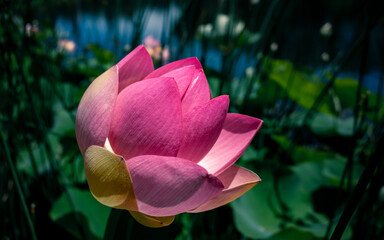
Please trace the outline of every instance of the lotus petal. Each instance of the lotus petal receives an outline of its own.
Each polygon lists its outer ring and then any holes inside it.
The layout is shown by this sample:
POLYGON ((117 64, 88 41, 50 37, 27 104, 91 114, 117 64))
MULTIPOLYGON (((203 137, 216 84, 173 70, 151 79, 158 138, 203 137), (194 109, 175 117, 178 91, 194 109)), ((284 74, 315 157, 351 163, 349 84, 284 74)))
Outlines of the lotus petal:
POLYGON ((182 67, 171 71, 166 73, 159 77, 173 77, 177 84, 179 89, 179 91, 181 98, 183 97, 185 93, 191 82, 193 76, 195 72, 196 68, 194 65, 190 65, 188 66, 182 67))
POLYGON ((138 222, 143 225, 148 227, 157 228, 164 227, 169 225, 174 221, 175 217, 176 216, 157 217, 151 216, 138 212, 134 211, 130 211, 131 216, 138 222))
POLYGON ((139 211, 145 214, 153 216, 169 216, 179 214, 199 206, 215 196, 223 190, 223 184, 216 177, 210 174, 203 168, 191 161, 182 158, 148 155, 144 156, 140 156, 129 159, 126 163, 130 172, 132 180, 139 211))
POLYGON ((137 47, 125 57, 117 64, 119 77, 119 93, 126 87, 135 82, 139 81, 143 79, 154 70, 153 63, 151 57, 144 46, 142 45, 137 47))
POLYGON ((115 154, 102 147, 96 146, 91 146, 85 151, 84 158, 84 167, 88 183, 92 194, 98 201, 107 206, 119 208, 123 203, 125 209, 136 210, 137 208, 131 178, 123 157, 115 154))
POLYGON ((88 147, 92 145, 103 146, 108 135, 112 118, 113 110, 118 91, 118 77, 117 68, 114 66, 94 80, 85 92, 81 100, 77 111, 75 124, 77 141, 82 155, 88 147))
POLYGON ((193 77, 193 79, 182 99, 182 112, 184 113, 188 112, 195 107, 205 103, 209 101, 212 98, 209 86, 207 80, 203 71, 199 70, 200 71, 195 71, 195 73, 193 77))
POLYGON ((261 126, 262 120, 244 115, 232 113, 228 113, 222 130, 218 139, 206 156, 201 160, 198 164, 207 169, 209 173, 213 174, 216 176, 235 163, 248 146, 254 136, 261 126))
POLYGON ((191 57, 193 58, 189 58, 173 62, 159 68, 149 74, 146 78, 147 79, 152 78, 156 78, 161 76, 167 73, 179 68, 188 66, 192 65, 195 66, 196 70, 202 70, 202 67, 199 61, 196 57, 191 57))
POLYGON ((261 181, 258 175, 247 169, 234 165, 233 165, 217 176, 222 182, 224 185, 223 191, 216 196, 197 208, 188 212, 194 212, 194 213, 206 211, 222 206, 236 199, 242 195, 253 187, 261 181))
POLYGON ((181 105, 178 87, 173 78, 159 78, 140 81, 129 86, 120 93, 117 98, 109 136, 108 137, 109 141, 114 152, 121 155, 126 159, 141 155, 151 155, 176 156, 182 140, 182 126, 181 105))
POLYGON ((177 156, 186 159, 196 162, 200 161, 205 156, 215 143, 221 131, 228 111, 229 103, 229 97, 226 95, 215 98, 206 103, 194 108, 186 114, 185 114, 183 123, 184 125, 184 137, 177 156))

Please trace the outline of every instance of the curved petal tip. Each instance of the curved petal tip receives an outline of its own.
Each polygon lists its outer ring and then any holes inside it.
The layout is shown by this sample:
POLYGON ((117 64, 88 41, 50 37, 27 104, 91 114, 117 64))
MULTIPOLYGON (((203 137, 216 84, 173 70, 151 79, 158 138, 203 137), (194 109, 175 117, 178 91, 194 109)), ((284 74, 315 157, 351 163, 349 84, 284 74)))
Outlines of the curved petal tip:
POLYGON ((134 211, 129 211, 132 217, 138 222, 146 227, 157 228, 168 226, 174 222, 175 216, 157 217, 144 214, 140 212, 134 211))

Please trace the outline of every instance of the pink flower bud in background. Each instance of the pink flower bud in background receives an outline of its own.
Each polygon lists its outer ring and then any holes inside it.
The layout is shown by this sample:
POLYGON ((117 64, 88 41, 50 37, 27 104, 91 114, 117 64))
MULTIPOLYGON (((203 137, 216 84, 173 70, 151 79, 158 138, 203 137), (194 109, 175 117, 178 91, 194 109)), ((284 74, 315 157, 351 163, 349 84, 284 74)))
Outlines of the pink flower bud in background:
POLYGON ((58 47, 63 50, 69 53, 71 53, 75 50, 76 46, 75 42, 71 40, 59 40, 58 43, 58 47))
POLYGON ((170 50, 168 46, 165 46, 162 52, 162 58, 163 64, 167 64, 170 58, 170 50))

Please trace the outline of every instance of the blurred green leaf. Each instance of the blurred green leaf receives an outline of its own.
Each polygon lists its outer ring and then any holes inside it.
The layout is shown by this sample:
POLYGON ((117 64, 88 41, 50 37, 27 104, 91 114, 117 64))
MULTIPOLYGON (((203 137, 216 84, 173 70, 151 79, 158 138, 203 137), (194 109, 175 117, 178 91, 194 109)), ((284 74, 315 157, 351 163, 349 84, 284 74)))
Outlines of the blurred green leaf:
POLYGON ((311 195, 314 190, 323 185, 330 185, 329 181, 323 174, 324 164, 321 162, 303 162, 292 167, 292 173, 278 179, 278 188, 279 194, 274 193, 273 177, 270 172, 265 171, 259 172, 262 182, 238 199, 232 203, 235 223, 238 230, 245 236, 254 239, 262 238, 287 237, 299 230, 298 236, 308 237, 308 239, 316 239, 324 236, 327 226, 327 218, 323 215, 315 211, 311 199, 311 195), (294 226, 295 230, 288 230, 294 226), (296 224, 300 221, 300 225, 296 224))
MULTIPOLYGON (((331 186, 337 187, 340 185, 342 173, 347 163, 347 159, 343 158, 340 158, 336 159, 331 159, 324 162, 324 166, 322 170, 322 175, 327 178, 327 179, 330 183, 331 186)), ((356 185, 364 169, 364 166, 358 163, 354 163, 352 170, 351 181, 351 185, 356 185)), ((347 184, 347 182, 344 183, 347 184)))
MULTIPOLYGON (((275 82, 280 85, 283 89, 287 91, 287 95, 298 104, 303 107, 308 109, 312 107, 316 99, 320 94, 325 86, 325 84, 320 82, 318 78, 315 74, 296 69, 295 69, 290 61, 276 60, 271 60, 271 63, 269 75, 269 79, 275 82)), ((328 96, 321 103, 317 110, 321 112, 329 113, 329 114, 333 113, 332 102, 328 96)))
POLYGON ((240 161, 244 162, 255 161, 262 161, 264 158, 268 150, 268 148, 263 148, 259 150, 256 149, 251 145, 250 144, 242 155, 240 159, 240 161))
POLYGON ((318 237, 312 233, 311 232, 300 229, 294 227, 290 227, 290 228, 285 229, 273 235, 272 237, 268 238, 268 240, 298 240, 296 239, 305 240, 310 240, 323 239, 319 237, 318 237))
POLYGON ((51 219, 79 239, 85 234, 88 239, 100 239, 103 237, 107 222, 110 211, 110 208, 106 207, 95 200, 91 193, 87 190, 81 190, 74 188, 68 188, 69 196, 71 200, 69 200, 67 195, 63 194, 54 204, 49 214, 51 219), (70 201, 72 201, 74 209, 72 209, 70 201), (77 212, 77 217, 73 214, 77 212))
POLYGON ((336 95, 339 97, 342 108, 348 108, 353 109, 356 103, 356 94, 358 86, 358 82, 356 79, 346 78, 340 78, 336 79, 334 84, 333 89, 334 90, 336 95))
POLYGON ((213 97, 218 96, 219 92, 220 84, 220 80, 221 82, 220 78, 216 77, 209 77, 207 78, 211 91, 213 97))
POLYGON ((326 159, 333 158, 337 155, 336 154, 329 151, 322 151, 311 149, 305 146, 299 146, 291 142, 286 136, 282 135, 272 135, 272 139, 276 141, 287 153, 292 159, 295 163, 306 162, 318 161, 322 161, 326 159))
POLYGON ((87 47, 94 55, 99 63, 111 63, 115 61, 116 59, 114 55, 111 51, 106 50, 100 47, 100 45, 96 44, 88 44, 87 47))
POLYGON ((312 120, 309 125, 311 130, 316 134, 320 135, 324 135, 328 136, 333 135, 336 133, 339 135, 344 136, 352 136, 353 134, 353 127, 354 121, 353 117, 351 117, 343 119, 335 117, 329 114, 323 113, 316 113, 312 119, 312 120))
MULTIPOLYGON (((279 189, 282 200, 289 210, 288 209, 287 213, 289 217, 295 220, 301 220, 307 223, 310 223, 310 216, 316 215, 313 208, 311 201, 311 190, 307 188, 307 185, 303 183, 299 177, 295 174, 291 174, 279 180, 279 189)), ((320 185, 322 183, 315 183, 320 185)))
POLYGON ((258 173, 262 180, 258 185, 232 203, 235 225, 238 230, 245 236, 252 239, 261 238, 266 238, 271 236, 280 230, 279 225, 283 222, 278 218, 276 216, 276 210, 278 205, 276 196, 272 190, 273 186, 272 182, 274 177, 268 172, 264 171, 258 173))
POLYGON ((279 84, 274 81, 265 81, 260 83, 260 87, 258 88, 257 89, 257 95, 256 97, 260 104, 262 108, 266 108, 274 106, 274 105, 278 100, 282 99, 287 95, 287 91, 279 84))

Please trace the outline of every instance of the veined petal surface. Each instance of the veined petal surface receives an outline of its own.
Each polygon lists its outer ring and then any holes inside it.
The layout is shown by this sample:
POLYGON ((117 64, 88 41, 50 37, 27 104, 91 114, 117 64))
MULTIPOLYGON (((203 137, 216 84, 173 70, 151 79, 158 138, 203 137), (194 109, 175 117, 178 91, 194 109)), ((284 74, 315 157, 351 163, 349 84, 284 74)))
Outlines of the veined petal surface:
POLYGON ((119 93, 126 87, 133 83, 141 80, 145 78, 149 73, 153 72, 154 69, 152 60, 149 54, 144 46, 141 45, 137 47, 125 57, 117 64, 119 77, 119 93))
POLYGON ((169 216, 179 214, 195 208, 201 205, 221 192, 224 186, 216 177, 208 173, 205 169, 190 161, 182 158, 149 155, 145 156, 139 156, 128 160, 126 163, 130 172, 132 180, 139 211, 145 214, 153 216, 169 216))
POLYGON ((234 165, 233 165, 227 169, 223 172, 217 176, 221 181, 224 185, 223 191, 213 198, 204 204, 188 212, 194 212, 194 213, 206 211, 222 206, 236 199, 242 195, 253 187, 261 181, 258 175, 247 169, 234 165))
POLYGON ((205 103, 209 101, 212 98, 209 86, 205 75, 203 71, 204 70, 196 70, 192 79, 192 81, 189 86, 182 99, 182 110, 183 114, 188 112, 195 107, 205 103))
POLYGON ((188 66, 182 67, 171 71, 166 73, 159 77, 173 77, 177 84, 179 89, 179 91, 181 98, 183 97, 185 93, 191 82, 193 76, 195 72, 196 68, 194 65, 190 65, 188 66))
POLYGON ((154 78, 159 77, 167 73, 182 67, 190 66, 191 65, 195 66, 196 70, 202 70, 202 67, 199 61, 196 57, 191 57, 193 58, 189 58, 181 60, 176 61, 163 66, 150 73, 146 78, 146 79, 150 78, 154 78))
POLYGON ((120 205, 124 204, 124 208, 134 210, 137 208, 131 178, 124 159, 120 156, 113 153, 102 147, 96 146, 91 146, 85 151, 84 158, 84 167, 87 179, 91 192, 96 199, 103 204, 111 207, 115 207, 119 208, 120 205))
POLYGON ((104 146, 104 144, 108 135, 114 107, 118 92, 118 75, 116 66, 114 66, 94 80, 85 92, 81 100, 77 111, 75 127, 76 131, 76 138, 81 152, 83 155, 85 151, 90 145, 104 146))
POLYGON ((247 147, 252 140, 254 136, 261 126, 262 120, 244 115, 232 113, 228 113, 222 130, 216 142, 208 153, 198 164, 205 168, 210 173, 216 176, 235 163, 247 147))
POLYGON ((183 123, 184 127, 183 131, 184 135, 182 143, 177 156, 183 158, 196 162, 200 161, 205 156, 215 143, 221 131, 228 111, 229 103, 229 98, 226 94, 225 96, 220 96, 206 103, 196 107, 187 113, 185 114, 183 123))
POLYGON ((155 78, 141 81, 133 84, 124 89, 118 96, 116 102, 110 132, 108 138, 112 148, 115 153, 121 155, 127 160, 135 156, 142 155, 151 155, 176 156, 180 146, 182 137, 182 121, 180 97, 178 87, 173 78, 155 78))

